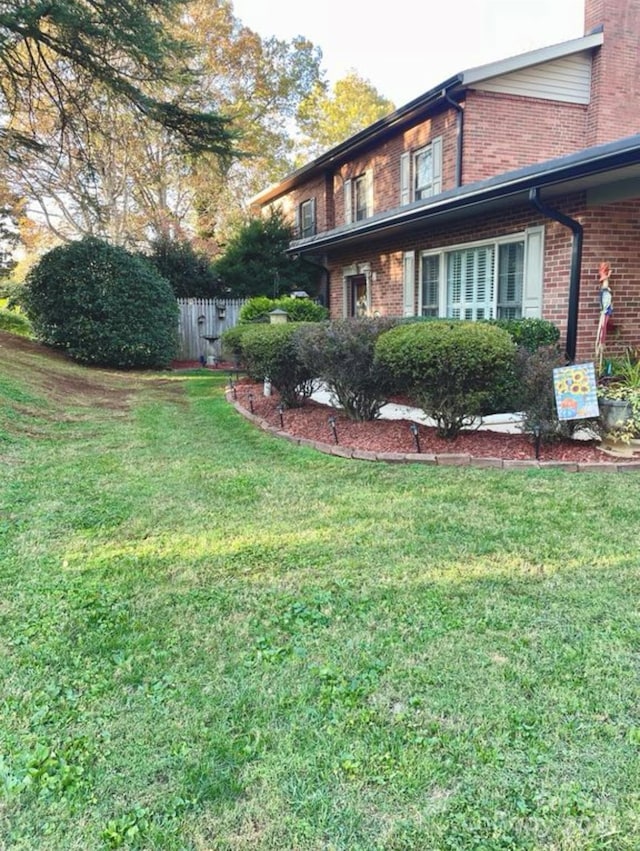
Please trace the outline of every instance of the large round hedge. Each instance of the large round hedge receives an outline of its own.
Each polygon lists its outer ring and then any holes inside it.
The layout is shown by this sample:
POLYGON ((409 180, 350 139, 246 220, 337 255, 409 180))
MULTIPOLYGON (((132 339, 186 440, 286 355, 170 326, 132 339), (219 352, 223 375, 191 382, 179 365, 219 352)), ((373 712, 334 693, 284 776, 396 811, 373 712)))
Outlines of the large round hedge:
POLYGON ((177 349, 178 309, 172 287, 144 258, 95 238, 86 239, 58 247, 47 253, 28 275, 25 284, 23 303, 37 338, 46 344, 66 350, 70 357, 83 363, 122 368, 166 367, 175 356, 177 349))
POLYGON ((439 433, 445 437, 453 437, 483 411, 488 399, 503 383, 514 362, 515 346, 508 332, 489 324, 463 321, 436 321, 431 322, 406 324, 393 328, 379 337, 376 346, 376 357, 379 367, 387 370, 398 387, 409 394, 429 416, 436 420, 439 433))

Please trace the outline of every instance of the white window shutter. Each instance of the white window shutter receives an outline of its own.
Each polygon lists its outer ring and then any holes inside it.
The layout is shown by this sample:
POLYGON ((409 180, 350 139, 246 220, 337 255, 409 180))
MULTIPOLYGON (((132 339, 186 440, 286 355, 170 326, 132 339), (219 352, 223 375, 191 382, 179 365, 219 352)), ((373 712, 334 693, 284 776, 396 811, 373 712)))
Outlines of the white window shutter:
POLYGON ((415 316, 415 257, 414 252, 405 252, 403 256, 403 316, 415 316))
POLYGON ((411 199, 411 191, 410 172, 411 156, 410 152, 406 152, 401 155, 400 162, 400 204, 403 205, 410 203, 411 199))
POLYGON ((345 224, 351 224, 353 220, 353 212, 352 183, 351 179, 344 180, 344 218, 345 224))
POLYGON ((366 213, 368 217, 372 216, 374 211, 373 181, 373 171, 371 170, 365 173, 366 197, 366 201, 367 209, 366 213))
POLYGON ((527 229, 525 248, 525 269, 523 291, 522 318, 540 318, 542 314, 542 305, 544 270, 544 226, 538 226, 527 229))
POLYGON ((439 194, 442 190, 442 137, 436 137, 432 143, 432 151, 433 195, 439 194))

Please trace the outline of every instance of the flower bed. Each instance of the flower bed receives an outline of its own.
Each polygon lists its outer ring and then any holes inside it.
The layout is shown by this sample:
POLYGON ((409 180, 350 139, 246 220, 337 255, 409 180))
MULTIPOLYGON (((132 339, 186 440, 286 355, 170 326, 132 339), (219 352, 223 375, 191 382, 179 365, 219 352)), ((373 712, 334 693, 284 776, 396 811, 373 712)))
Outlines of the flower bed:
MULTIPOLYGON (((355 422, 350 420, 339 410, 310 400, 302 408, 279 410, 279 397, 275 393, 267 398, 263 394, 263 385, 242 381, 235 386, 237 404, 270 424, 275 430, 282 430, 293 436, 329 444, 335 443, 329 417, 335 418, 335 428, 340 446, 377 453, 413 453, 417 451, 416 437, 411 430, 411 421, 379 419, 371 422, 355 422)), ((535 446, 530 436, 486 430, 465 430, 453 440, 446 440, 437 436, 435 428, 417 423, 417 436, 422 454, 438 454, 469 455, 476 458, 498 458, 504 460, 535 460, 535 446)), ((583 464, 610 462, 614 460, 601 450, 596 441, 562 440, 540 447, 539 461, 564 462, 583 464)), ((616 463, 624 462, 628 459, 615 459, 616 463)))

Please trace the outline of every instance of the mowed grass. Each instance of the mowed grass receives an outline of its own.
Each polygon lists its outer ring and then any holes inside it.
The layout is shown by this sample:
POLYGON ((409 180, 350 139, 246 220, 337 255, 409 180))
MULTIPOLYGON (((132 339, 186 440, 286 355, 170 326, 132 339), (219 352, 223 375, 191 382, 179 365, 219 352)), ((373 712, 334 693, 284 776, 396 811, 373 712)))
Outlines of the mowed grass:
POLYGON ((224 379, 206 373, 141 375, 83 369, 35 351, 13 351, 5 336, 0 347, 0 848, 13 849, 345 849, 456 849, 638 849, 640 845, 640 474, 568 474, 557 471, 501 471, 372 464, 324 456, 270 437, 245 422, 224 400, 224 379))

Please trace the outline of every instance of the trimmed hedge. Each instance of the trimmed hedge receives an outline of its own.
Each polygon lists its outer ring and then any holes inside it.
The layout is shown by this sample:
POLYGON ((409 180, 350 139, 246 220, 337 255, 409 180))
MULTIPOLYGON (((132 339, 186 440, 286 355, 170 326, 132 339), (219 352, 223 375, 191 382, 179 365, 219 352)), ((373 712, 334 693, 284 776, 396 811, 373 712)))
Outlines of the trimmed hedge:
POLYGON ((270 312, 276 309, 286 310, 290 322, 320 322, 328 319, 328 309, 307 298, 297 298, 286 296, 275 299, 264 296, 258 296, 248 300, 241 309, 239 319, 241 323, 254 322, 268 322, 270 312))
POLYGON ((242 360, 250 377, 257 381, 269 379, 272 385, 280 394, 283 404, 289 407, 299 407, 313 392, 315 374, 298 357, 296 345, 296 336, 302 326, 295 323, 285 324, 260 324, 249 326, 241 333, 240 341, 242 360))
POLYGON ((46 254, 27 276, 21 300, 36 336, 43 343, 66 350, 70 357, 83 363, 122 368, 148 368, 167 367, 176 354, 178 343, 178 306, 171 286, 144 258, 95 238, 86 238, 54 249, 46 254))
POLYGON ((528 352, 534 352, 542 346, 553 346, 558 344, 560 336, 560 331, 554 323, 540 318, 523 318, 519 319, 504 319, 488 320, 490 324, 507 331, 517 346, 525 348, 528 352))
POLYGON ((503 383, 513 366, 516 348, 509 334, 505 331, 489 324, 462 321, 434 322, 402 324, 381 335, 377 342, 375 353, 378 366, 389 372, 389 378, 399 390, 404 390, 437 424, 438 432, 442 437, 452 438, 466 425, 470 425, 474 418, 483 414, 497 386, 503 383))
MULTIPOLYGON (((520 318, 518 319, 501 319, 477 320, 482 324, 489 324, 507 331, 517 346, 522 347, 532 352, 542 346, 556 345, 560 338, 560 331, 554 323, 540 318, 520 318)), ((455 320, 448 318, 415 316, 417 317, 406 317, 400 320, 401 324, 422 323, 450 323, 466 320, 455 320)))
POLYGON ((306 326, 298 335, 296 341, 298 356, 316 376, 323 381, 349 418, 358 421, 374 420, 379 416, 381 407, 388 401, 388 397, 393 388, 390 373, 375 362, 375 349, 377 338, 395 324, 395 320, 384 318, 359 318, 338 320, 323 324, 306 326))

